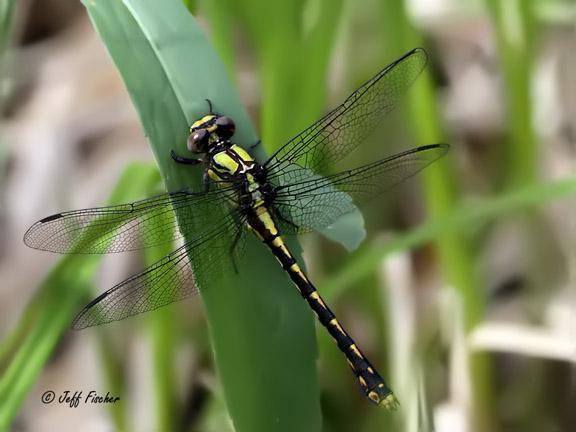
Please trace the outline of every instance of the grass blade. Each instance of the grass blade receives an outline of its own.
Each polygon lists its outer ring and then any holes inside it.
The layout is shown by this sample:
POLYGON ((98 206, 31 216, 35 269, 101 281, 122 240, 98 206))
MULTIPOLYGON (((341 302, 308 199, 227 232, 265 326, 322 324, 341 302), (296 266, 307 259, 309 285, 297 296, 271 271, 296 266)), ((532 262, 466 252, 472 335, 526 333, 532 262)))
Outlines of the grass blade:
MULTIPOLYGON (((239 274, 225 275, 229 282, 202 293, 214 347, 216 364, 230 414, 238 431, 270 431, 319 430, 321 421, 318 398, 319 392, 315 366, 316 349, 312 316, 280 267, 259 242, 251 238, 239 274)), ((210 98, 216 110, 234 118, 237 126, 236 142, 247 147, 258 139, 229 82, 223 65, 193 19, 181 3, 175 0, 160 2, 149 0, 115 2, 86 0, 85 4, 94 23, 124 80, 148 137, 168 190, 177 190, 199 181, 199 171, 175 164, 170 158, 170 150, 184 154, 189 123, 207 112, 206 98, 210 98)))

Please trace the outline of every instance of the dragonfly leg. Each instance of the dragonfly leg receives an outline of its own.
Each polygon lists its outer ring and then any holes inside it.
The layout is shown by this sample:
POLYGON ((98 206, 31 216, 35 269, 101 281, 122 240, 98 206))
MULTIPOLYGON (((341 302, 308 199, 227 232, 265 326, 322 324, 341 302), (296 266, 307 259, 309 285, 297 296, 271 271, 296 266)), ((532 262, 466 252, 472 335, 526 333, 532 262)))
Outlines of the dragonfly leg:
POLYGON ((242 231, 238 230, 237 234, 236 234, 232 244, 229 251, 232 263, 235 273, 239 273, 238 269, 237 258, 234 252, 239 242, 242 235, 242 231))
POLYGON ((203 189, 205 193, 209 191, 210 190, 210 186, 211 180, 207 172, 204 172, 203 177, 203 189))
POLYGON ((181 164, 191 165, 195 165, 203 162, 201 159, 191 158, 180 156, 173 151, 175 150, 171 150, 171 156, 174 161, 181 164))

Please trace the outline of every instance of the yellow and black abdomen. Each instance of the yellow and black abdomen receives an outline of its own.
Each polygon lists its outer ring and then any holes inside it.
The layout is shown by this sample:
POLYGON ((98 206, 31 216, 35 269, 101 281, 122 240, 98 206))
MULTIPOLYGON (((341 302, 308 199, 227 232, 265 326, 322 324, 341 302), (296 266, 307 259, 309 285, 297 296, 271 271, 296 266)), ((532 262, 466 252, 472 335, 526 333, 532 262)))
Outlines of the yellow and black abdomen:
POLYGON ((375 403, 388 408, 395 408, 397 404, 396 399, 390 389, 376 370, 358 348, 353 340, 340 324, 334 314, 325 303, 314 286, 308 279, 286 246, 269 212, 263 205, 252 210, 247 220, 249 226, 268 247, 280 263, 316 315, 321 324, 325 327, 336 342, 339 348, 345 355, 352 370, 356 376, 366 396, 375 403))

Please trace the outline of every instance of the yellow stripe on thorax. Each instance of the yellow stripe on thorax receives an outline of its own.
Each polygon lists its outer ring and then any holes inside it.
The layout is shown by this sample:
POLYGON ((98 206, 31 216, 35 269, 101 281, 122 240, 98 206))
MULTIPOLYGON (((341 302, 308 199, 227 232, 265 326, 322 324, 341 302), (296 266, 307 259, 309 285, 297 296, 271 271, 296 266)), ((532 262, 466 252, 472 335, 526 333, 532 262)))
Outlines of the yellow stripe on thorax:
POLYGON ((222 180, 222 179, 218 174, 217 172, 209 168, 207 172, 209 177, 214 181, 218 182, 222 180))
POLYGON ((223 167, 228 174, 232 174, 236 173, 237 169, 238 169, 239 165, 230 155, 223 151, 218 153, 213 156, 213 162, 222 167, 223 167))
POLYGON ((238 155, 242 160, 246 162, 251 162, 255 160, 250 156, 248 152, 241 147, 235 144, 234 144, 229 148, 238 155))

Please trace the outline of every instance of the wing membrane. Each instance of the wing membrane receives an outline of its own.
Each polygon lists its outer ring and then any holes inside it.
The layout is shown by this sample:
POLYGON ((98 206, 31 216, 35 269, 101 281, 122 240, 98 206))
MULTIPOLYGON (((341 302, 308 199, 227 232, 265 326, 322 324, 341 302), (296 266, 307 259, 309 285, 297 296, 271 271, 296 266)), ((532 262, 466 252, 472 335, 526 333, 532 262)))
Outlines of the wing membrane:
POLYGON ((183 234, 204 227, 203 221, 209 213, 204 208, 221 199, 227 191, 220 189, 205 193, 196 193, 185 190, 164 194, 129 204, 78 210, 58 213, 36 222, 26 233, 24 237, 25 244, 33 248, 60 253, 92 253, 96 254, 136 250, 169 242, 182 238, 183 234), (178 225, 174 211, 178 212, 178 225))
POLYGON ((355 204, 360 204, 392 188, 417 173, 442 156, 448 151, 449 146, 445 144, 435 144, 418 147, 360 167, 324 177, 310 174, 309 170, 300 169, 289 172, 290 182, 276 186, 276 195, 274 207, 281 221, 290 221, 282 225, 285 233, 301 233, 324 228, 332 224, 337 218, 355 209, 355 204))
POLYGON ((72 326, 77 330, 119 320, 155 309, 183 299, 214 283, 222 273, 231 270, 223 267, 232 266, 231 254, 237 261, 241 257, 244 244, 244 231, 241 220, 237 218, 236 214, 231 212, 216 224, 212 224, 211 229, 153 264, 140 273, 127 279, 108 290, 89 303, 74 319, 72 326), (189 260, 188 255, 193 255, 193 264, 189 260))
POLYGON ((341 159, 360 144, 374 129, 382 117, 396 106, 400 98, 411 85, 427 64, 427 55, 423 49, 418 48, 411 51, 387 66, 348 97, 343 103, 293 138, 276 152, 264 165, 272 175, 283 171, 292 163, 319 173, 325 170, 328 166, 341 159))

